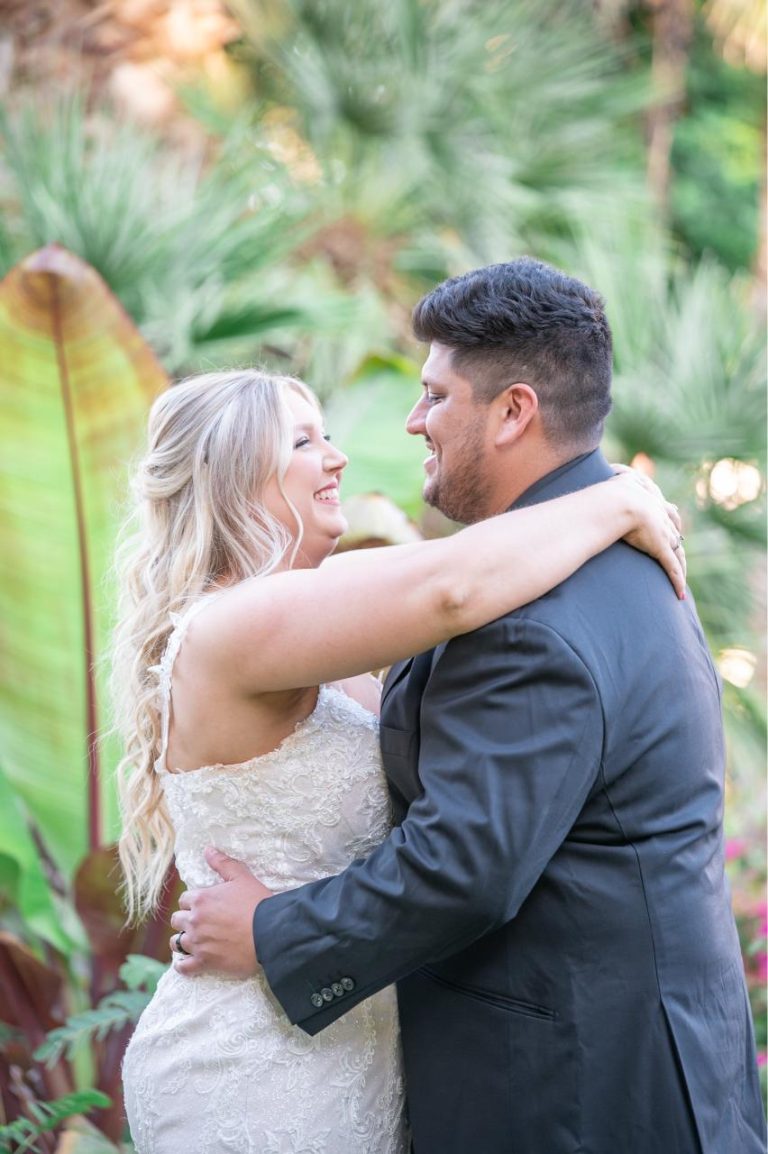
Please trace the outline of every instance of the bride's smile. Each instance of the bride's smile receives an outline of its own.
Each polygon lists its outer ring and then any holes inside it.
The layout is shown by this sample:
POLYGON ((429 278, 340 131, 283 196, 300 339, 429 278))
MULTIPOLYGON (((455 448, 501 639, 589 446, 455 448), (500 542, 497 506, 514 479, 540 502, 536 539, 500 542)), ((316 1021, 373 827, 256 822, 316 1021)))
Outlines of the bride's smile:
POLYGON ((348 462, 347 456, 333 444, 324 429, 321 414, 315 406, 297 393, 289 392, 285 399, 293 422, 290 460, 281 482, 275 477, 270 479, 263 497, 265 507, 295 538, 298 530, 297 514, 301 524, 301 546, 293 567, 317 566, 332 552, 339 538, 347 530, 347 522, 341 511, 340 492, 341 475, 348 462))

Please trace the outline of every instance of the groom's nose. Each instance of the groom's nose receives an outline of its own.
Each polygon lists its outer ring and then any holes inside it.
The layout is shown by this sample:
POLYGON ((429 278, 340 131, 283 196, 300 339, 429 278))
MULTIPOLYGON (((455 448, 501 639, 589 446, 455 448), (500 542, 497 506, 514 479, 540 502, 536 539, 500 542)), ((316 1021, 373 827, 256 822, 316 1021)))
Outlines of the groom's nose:
POLYGON ((410 412, 406 420, 405 427, 408 433, 414 435, 426 435, 425 417, 428 410, 428 406, 424 397, 420 397, 410 412))

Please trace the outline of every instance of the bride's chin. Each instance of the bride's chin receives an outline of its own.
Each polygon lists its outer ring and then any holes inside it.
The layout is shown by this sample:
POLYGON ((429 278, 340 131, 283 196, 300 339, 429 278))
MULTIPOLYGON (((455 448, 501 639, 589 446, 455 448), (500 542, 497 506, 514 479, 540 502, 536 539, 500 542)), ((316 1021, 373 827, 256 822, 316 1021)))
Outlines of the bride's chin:
POLYGON ((348 531, 348 526, 345 522, 345 528, 339 532, 338 535, 328 540, 327 548, 323 558, 324 559, 333 554, 336 550, 343 536, 348 531))
POLYGON ((339 541, 349 530, 349 524, 346 518, 340 515, 335 520, 335 524, 326 528, 323 534, 323 539, 318 541, 318 547, 321 549, 325 547, 332 552, 336 547, 339 541))
POLYGON ((308 546, 304 542, 300 547, 291 568, 317 568, 325 560, 333 554, 343 533, 339 533, 338 537, 326 538, 324 542, 308 546))

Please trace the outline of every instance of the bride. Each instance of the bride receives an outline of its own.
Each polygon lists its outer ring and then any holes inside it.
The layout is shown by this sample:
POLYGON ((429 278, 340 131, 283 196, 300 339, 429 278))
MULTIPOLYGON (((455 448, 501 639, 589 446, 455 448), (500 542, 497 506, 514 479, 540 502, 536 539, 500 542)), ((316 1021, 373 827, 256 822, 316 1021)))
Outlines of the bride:
MULTIPOLYGON (((658 558, 681 595, 685 578, 673 547, 679 535, 662 500, 626 475, 535 507, 501 515, 444 539, 328 557, 346 528, 338 488, 347 457, 328 440, 316 397, 298 380, 244 371, 200 376, 168 389, 154 404, 149 421, 149 448, 136 477, 138 532, 123 546, 121 606, 113 671, 116 708, 126 752, 119 771, 123 828, 121 851, 130 916, 144 918, 156 904, 172 858, 188 888, 217 882, 203 855, 210 844, 246 863, 275 892, 338 872, 381 842, 389 829, 389 803, 377 746, 378 681, 367 673, 476 628, 545 593, 620 537, 658 558)), ((261 974, 241 981, 210 974, 188 979, 169 969, 133 1035, 124 1060, 125 1106, 137 1154, 404 1154, 408 1147, 394 990, 390 988, 365 1001, 313 1038, 289 1023, 261 974)))

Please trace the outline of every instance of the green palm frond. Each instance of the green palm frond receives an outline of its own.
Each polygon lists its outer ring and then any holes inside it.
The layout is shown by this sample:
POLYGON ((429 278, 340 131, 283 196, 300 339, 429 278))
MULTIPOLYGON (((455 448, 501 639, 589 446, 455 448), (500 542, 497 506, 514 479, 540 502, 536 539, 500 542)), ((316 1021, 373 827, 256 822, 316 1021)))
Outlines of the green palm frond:
POLYGON ((111 1105, 108 1096, 99 1091, 89 1089, 66 1095, 52 1101, 30 1103, 28 1108, 32 1118, 21 1118, 8 1125, 0 1126, 0 1154, 21 1154, 25 1151, 38 1149, 36 1140, 44 1134, 56 1129, 61 1123, 72 1117, 94 1109, 101 1108, 111 1105))
POLYGON ((456 229, 473 262, 500 259, 526 247, 546 256, 571 229, 573 222, 629 212, 631 201, 642 197, 640 144, 625 127, 646 99, 642 85, 627 71, 619 51, 598 38, 590 14, 583 5, 542 0, 436 3, 432 0, 399 0, 383 5, 372 0, 329 0, 321 5, 295 0, 277 7, 271 0, 239 0, 233 6, 244 25, 257 86, 266 102, 290 108, 296 128, 314 151, 323 171, 323 198, 335 193, 340 211, 368 214, 373 205, 381 233, 392 236, 423 228, 427 234, 456 229))
POLYGON ((86 1010, 69 1018, 65 1025, 49 1032, 46 1039, 34 1052, 33 1059, 44 1062, 51 1068, 63 1057, 72 1057, 81 1045, 103 1038, 112 1031, 136 1022, 150 1000, 151 993, 140 990, 115 991, 105 997, 96 1008, 86 1010))
POLYGON ((229 341, 245 342, 249 360, 258 359, 260 346, 275 334, 301 336, 319 327, 314 315, 277 284, 288 257, 308 234, 307 200, 282 166, 238 122, 217 149, 214 161, 204 165, 200 158, 169 150, 148 132, 116 121, 106 113, 86 116, 80 99, 69 96, 54 107, 40 102, 0 107, 1 174, 6 210, 0 241, 0 273, 34 249, 54 241, 82 258, 99 272, 171 373, 193 364, 215 338, 217 357, 226 359, 229 341))
POLYGON ((147 992, 151 995, 155 990, 160 978, 166 971, 168 967, 167 962, 161 962, 154 958, 139 954, 131 954, 120 968, 120 977, 127 989, 132 991, 139 990, 147 992))

